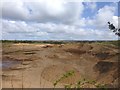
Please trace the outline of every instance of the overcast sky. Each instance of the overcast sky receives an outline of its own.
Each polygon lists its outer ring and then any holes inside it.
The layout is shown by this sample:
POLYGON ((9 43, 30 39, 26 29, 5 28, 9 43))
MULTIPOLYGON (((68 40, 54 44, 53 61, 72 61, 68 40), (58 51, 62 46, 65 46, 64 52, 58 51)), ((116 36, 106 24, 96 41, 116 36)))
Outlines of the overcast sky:
POLYGON ((113 32, 108 29, 107 21, 108 22, 109 21, 113 23, 117 28, 118 24, 118 3, 116 2, 72 2, 74 1, 69 2, 64 0, 38 0, 30 2, 26 2, 23 0, 15 0, 13 3, 9 0, 7 2, 3 1, 1 6, 0 4, 0 10, 2 10, 2 18, 0 18, 0 20, 2 23, 2 39, 23 40, 117 40, 118 38, 119 37, 115 36, 113 32))

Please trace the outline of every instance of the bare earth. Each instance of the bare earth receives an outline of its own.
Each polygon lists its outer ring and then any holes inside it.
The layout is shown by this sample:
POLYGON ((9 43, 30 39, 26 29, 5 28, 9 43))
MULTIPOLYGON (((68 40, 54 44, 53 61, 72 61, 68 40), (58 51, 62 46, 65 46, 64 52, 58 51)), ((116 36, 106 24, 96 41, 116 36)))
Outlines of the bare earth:
MULTIPOLYGON (((73 84, 75 83, 82 78, 84 78, 90 80, 94 80, 98 82, 96 83, 103 83, 108 85, 108 87, 117 87, 118 83, 117 82, 118 78, 117 73, 118 56, 119 52, 118 53, 118 48, 112 45, 106 45, 94 43, 88 44, 90 43, 69 44, 32 44, 16 43, 18 44, 11 43, 5 44, 7 43, 3 43, 3 47, 2 58, 3 62, 8 61, 15 61, 19 62, 7 68, 3 68, 2 75, 1 73, 2 79, 2 88, 53 88, 53 82, 54 82, 58 79, 66 72, 70 70, 74 70, 75 71, 75 75, 69 78, 67 78, 61 81, 56 87, 64 87, 65 84, 73 84)), ((95 86, 89 85, 82 86, 86 88, 92 88, 95 86)))

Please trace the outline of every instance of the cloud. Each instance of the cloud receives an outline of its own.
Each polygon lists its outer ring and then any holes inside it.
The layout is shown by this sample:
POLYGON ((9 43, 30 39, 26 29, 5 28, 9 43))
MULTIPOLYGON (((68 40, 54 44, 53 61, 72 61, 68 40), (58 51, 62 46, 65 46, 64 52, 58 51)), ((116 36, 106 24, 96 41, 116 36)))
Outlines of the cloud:
POLYGON ((25 7, 23 2, 19 0, 15 1, 17 2, 9 2, 11 1, 7 2, 2 2, 2 6, 0 8, 2 8, 2 17, 6 19, 17 20, 23 20, 27 19, 29 11, 28 13, 28 11, 25 7))
POLYGON ((97 27, 105 28, 106 27, 106 23, 109 21, 112 21, 112 17, 114 16, 115 8, 111 6, 104 6, 104 7, 98 10, 98 15, 97 13, 95 23, 97 27))
POLYGON ((96 3, 86 3, 85 5, 81 2, 66 2, 62 0, 55 0, 53 4, 51 1, 42 0, 35 2, 24 2, 23 0, 19 0, 19 2, 3 2, 2 8, 3 11, 2 16, 3 14, 2 23, 3 28, 2 35, 3 39, 16 39, 45 40, 92 40, 117 39, 117 35, 116 37, 113 32, 109 31, 107 26, 107 22, 110 21, 114 24, 117 25, 118 23, 118 17, 114 15, 116 10, 114 6, 106 5, 103 7, 98 9, 94 16, 88 16, 87 18, 83 16, 84 14, 84 9, 88 9, 89 8, 94 11, 97 7, 96 3))
POLYGON ((83 28, 78 28, 77 26, 71 25, 62 24, 48 23, 27 23, 23 21, 14 21, 4 20, 2 21, 3 25, 3 30, 2 35, 3 33, 3 39, 32 39, 49 40, 47 39, 52 40, 62 40, 60 39, 66 40, 64 39, 71 40, 85 40, 90 39, 90 38, 94 40, 95 39, 106 39, 104 38, 108 39, 112 39, 114 35, 115 34, 109 31, 102 31, 94 29, 86 28, 87 29, 83 28), (97 38, 92 38, 94 36, 97 38))
POLYGON ((97 11, 96 15, 94 15, 94 16, 90 18, 86 18, 85 22, 88 23, 85 25, 90 25, 98 29, 103 30, 107 29, 109 27, 105 27, 108 26, 107 23, 108 21, 112 22, 116 27, 118 24, 118 16, 115 16, 116 7, 105 5, 107 6, 105 6, 101 8, 97 11))
POLYGON ((80 17, 82 13, 84 8, 82 2, 71 2, 73 3, 69 2, 66 2, 62 0, 54 0, 54 3, 48 0, 47 1, 45 0, 41 0, 37 2, 25 2, 21 0, 14 2, 3 2, 2 9, 2 15, 4 19, 17 20, 31 21, 40 22, 47 22, 52 21, 50 22, 65 23, 71 23, 80 18, 80 17), (73 12, 72 10, 74 10, 74 14, 73 12))
POLYGON ((120 28, 120 17, 118 17, 118 28, 120 28))
POLYGON ((84 8, 89 9, 91 9, 93 12, 96 8, 97 10, 97 6, 96 2, 85 2, 86 7, 84 8))

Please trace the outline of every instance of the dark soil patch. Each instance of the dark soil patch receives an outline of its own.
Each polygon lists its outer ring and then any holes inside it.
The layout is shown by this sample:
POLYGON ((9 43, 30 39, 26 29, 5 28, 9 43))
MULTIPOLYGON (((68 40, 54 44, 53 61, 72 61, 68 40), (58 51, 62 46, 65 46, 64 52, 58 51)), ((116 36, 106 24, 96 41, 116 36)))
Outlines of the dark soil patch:
POLYGON ((69 49, 64 51, 69 52, 74 54, 78 54, 78 55, 86 53, 86 51, 82 51, 78 49, 69 49))
POLYGON ((92 68, 96 71, 99 71, 100 74, 109 72, 112 68, 113 68, 114 64, 115 63, 111 62, 100 61, 92 68))
POLYGON ((106 59, 111 56, 108 54, 110 53, 99 53, 95 54, 96 57, 102 60, 106 59))

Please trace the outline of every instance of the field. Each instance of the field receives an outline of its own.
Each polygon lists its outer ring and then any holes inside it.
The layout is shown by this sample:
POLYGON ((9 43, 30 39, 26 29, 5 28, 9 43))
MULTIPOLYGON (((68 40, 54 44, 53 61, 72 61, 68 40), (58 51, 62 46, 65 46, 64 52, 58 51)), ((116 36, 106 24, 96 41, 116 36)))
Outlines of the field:
POLYGON ((119 45, 117 41, 115 42, 51 42, 53 43, 47 42, 18 42, 13 41, 15 42, 4 41, 2 44, 2 66, 3 64, 2 73, 2 87, 5 88, 55 88, 72 87, 76 87, 76 83, 82 88, 93 88, 104 87, 113 88, 118 87, 118 55, 120 54, 118 51, 119 47, 117 46, 119 45), (65 75, 68 73, 68 76, 65 75), (91 81, 92 83, 89 82, 91 81))

